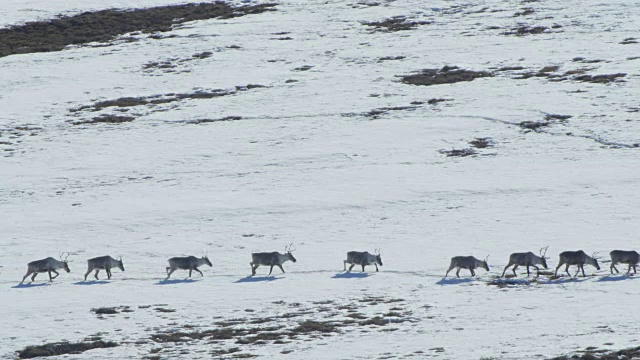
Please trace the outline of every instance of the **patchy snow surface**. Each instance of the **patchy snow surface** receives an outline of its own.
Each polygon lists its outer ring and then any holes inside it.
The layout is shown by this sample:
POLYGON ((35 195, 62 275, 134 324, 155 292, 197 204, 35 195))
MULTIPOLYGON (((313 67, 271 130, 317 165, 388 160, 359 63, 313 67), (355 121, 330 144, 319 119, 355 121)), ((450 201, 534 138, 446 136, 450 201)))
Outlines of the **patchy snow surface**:
MULTIPOLYGON (((617 349, 637 344, 640 325, 635 299, 640 293, 639 277, 609 276, 608 262, 586 279, 540 277, 539 281, 496 282, 511 252, 534 251, 548 244, 552 271, 560 251, 580 249, 606 257, 610 249, 639 249, 640 144, 640 45, 624 39, 638 37, 640 1, 555 1, 294 1, 282 0, 274 11, 231 19, 190 22, 156 39, 137 33, 135 41, 0 58, 0 210, 0 316, 0 357, 12 358, 24 346, 95 336, 120 343, 117 348, 94 350, 63 358, 206 358, 256 355, 266 359, 368 359, 372 358, 499 359, 546 358, 590 347, 617 349), (162 342, 154 334, 228 328, 247 329, 258 325, 279 326, 283 339, 244 344, 248 332, 226 340, 196 339, 162 342), (452 84, 418 86, 401 83, 399 76, 446 65, 495 72, 495 76, 452 84), (70 250, 71 270, 48 284, 44 273, 31 285, 17 287, 28 262, 57 254, 70 250), (134 106, 81 109, 105 100, 216 90, 227 90, 227 96, 134 106), (285 263, 286 274, 260 267, 256 278, 247 278, 251 252, 281 250, 294 242, 297 263, 285 263), (174 272, 175 281, 162 282, 167 258, 207 252, 214 265, 187 282, 185 271, 174 272), (471 255, 488 258, 492 270, 473 279, 441 279, 453 255, 471 255), (346 251, 382 249, 383 265, 378 273, 343 275, 346 251), (112 280, 82 282, 88 258, 107 254, 124 257, 125 273, 114 268, 112 280), (538 76, 518 80, 518 76, 556 65, 555 75, 576 69, 591 75, 627 73, 622 79, 605 84, 538 76), (423 23, 410 30, 390 32, 363 25, 396 16, 423 23), (469 148, 468 141, 489 137, 495 144, 469 157, 447 157, 438 151, 469 148), (102 114, 135 117, 130 123, 72 125, 102 114), (547 113, 572 116, 533 132, 517 124, 543 121, 547 113), (328 322, 340 327, 334 332, 306 332, 296 327, 306 321, 328 322), (526 25, 547 27, 542 34, 505 34, 526 25), (91 309, 123 306, 116 315, 97 316, 91 309), (534 10, 530 15, 513 16, 527 8, 534 10), (233 115, 241 119, 211 122, 233 115)), ((11 1, 0 10, 2 26, 103 8, 166 5, 170 1, 57 1, 11 1)))

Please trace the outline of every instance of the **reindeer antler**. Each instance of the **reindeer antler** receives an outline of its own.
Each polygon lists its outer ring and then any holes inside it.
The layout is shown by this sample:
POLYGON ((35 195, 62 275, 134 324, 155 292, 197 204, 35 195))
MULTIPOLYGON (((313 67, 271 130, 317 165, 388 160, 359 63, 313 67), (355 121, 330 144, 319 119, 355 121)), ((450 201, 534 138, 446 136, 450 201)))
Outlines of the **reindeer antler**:
POLYGON ((548 246, 541 248, 539 251, 542 258, 545 258, 545 256, 549 246, 548 246), (544 249, 544 254, 543 252, 544 249))
POLYGON ((70 256, 70 252, 67 252, 67 254, 63 261, 67 261, 68 257, 70 256))
POLYGON ((594 259, 597 259, 597 252, 594 252, 592 255, 593 260, 594 259))

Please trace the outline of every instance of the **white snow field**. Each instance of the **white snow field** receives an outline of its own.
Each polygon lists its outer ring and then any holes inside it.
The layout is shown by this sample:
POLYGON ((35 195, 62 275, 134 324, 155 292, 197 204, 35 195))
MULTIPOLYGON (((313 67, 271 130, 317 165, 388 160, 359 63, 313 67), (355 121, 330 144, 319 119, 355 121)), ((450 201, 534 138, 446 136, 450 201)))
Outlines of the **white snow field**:
MULTIPOLYGON (((263 359, 544 359, 589 349, 615 350, 638 345, 640 338, 640 277, 609 273, 608 252, 614 249, 640 249, 640 33, 640 1, 567 0, 555 1, 280 0, 274 11, 234 18, 189 22, 159 36, 129 34, 135 40, 70 47, 62 51, 5 56, 0 63, 0 358, 14 359, 25 346, 101 339, 119 346, 58 356, 65 359, 195 359, 257 357, 263 359), (536 282, 520 267, 518 281, 496 282, 511 252, 534 251, 548 245, 549 271, 555 270, 561 250, 579 250, 600 255, 601 270, 586 265, 587 278, 552 277, 546 271, 536 282), (447 65, 496 75, 468 81, 428 86, 405 84, 399 76, 447 65), (70 268, 50 284, 45 273, 19 287, 28 262, 69 251, 70 268), (251 251, 281 251, 292 242, 297 263, 284 263, 285 274, 262 267, 249 279, 251 251), (125 273, 114 268, 112 280, 83 281, 87 259, 107 254, 124 259, 125 273), (213 264, 187 280, 187 271, 178 271, 165 283, 167 258, 207 253, 213 264), (381 249, 384 267, 342 274, 346 251, 381 249), (129 106, 95 106, 101 101, 130 97, 166 99, 176 95, 220 89, 227 95, 129 106), (466 270, 442 280, 451 256, 487 257, 491 269, 470 279, 466 270), (390 31, 362 24, 396 16, 420 23, 407 30, 390 31), (475 138, 490 138, 493 144, 468 157, 447 156, 440 150, 467 149, 475 138), (100 115, 131 116, 135 120, 119 124, 85 123, 100 115), (627 74, 603 83, 580 81, 576 75, 627 74), (97 315, 92 309, 115 306, 116 315, 97 315), (542 122, 535 132, 518 123, 542 122), (571 115, 566 120, 545 120, 546 115, 571 115), (233 334, 216 339, 211 334, 228 329, 233 334), (321 331, 307 330, 301 325, 327 326, 321 331), (542 33, 526 33, 538 25, 546 28, 542 33)), ((168 5, 175 1, 21 1, 3 1, 0 22, 4 26, 103 9, 168 5)))

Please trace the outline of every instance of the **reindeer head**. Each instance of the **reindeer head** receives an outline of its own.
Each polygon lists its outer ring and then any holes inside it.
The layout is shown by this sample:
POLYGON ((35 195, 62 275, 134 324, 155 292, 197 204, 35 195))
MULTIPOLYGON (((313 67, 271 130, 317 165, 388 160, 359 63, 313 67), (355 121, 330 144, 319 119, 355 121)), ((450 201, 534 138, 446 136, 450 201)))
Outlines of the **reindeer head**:
POLYGON ((383 266, 383 264, 381 258, 380 249, 376 249, 375 251, 375 255, 376 263, 381 266, 383 266))
POLYGON ((119 257, 117 267, 118 265, 118 267, 121 271, 125 271, 122 259, 123 258, 119 257))
POLYGON ((70 252, 67 252, 63 260, 63 257, 64 253, 62 253, 60 254, 60 258, 63 263, 63 268, 66 272, 70 273, 70 269, 68 265, 68 260, 67 260, 70 254, 70 252))
POLYGON ((285 247, 286 256, 287 256, 289 260, 295 263, 297 261, 293 255, 292 256, 292 251, 296 250, 291 248, 293 244, 292 242, 289 246, 285 247))
POLYGON ((600 267, 597 260, 598 259, 597 254, 598 253, 594 252, 591 257, 593 261, 593 263, 591 265, 595 266, 597 270, 600 270, 600 267))
POLYGON ((548 246, 547 246, 545 247, 544 247, 539 250, 541 261, 541 263, 544 268, 544 269, 548 269, 547 263, 546 261, 547 257, 545 257, 546 253, 548 249, 548 246))
POLYGON ((487 271, 489 271, 489 267, 487 261, 489 256, 487 256, 482 262, 481 267, 487 271))
POLYGON ((212 267, 212 264, 208 258, 208 252, 203 255, 202 259, 204 262, 206 264, 211 267, 212 267))

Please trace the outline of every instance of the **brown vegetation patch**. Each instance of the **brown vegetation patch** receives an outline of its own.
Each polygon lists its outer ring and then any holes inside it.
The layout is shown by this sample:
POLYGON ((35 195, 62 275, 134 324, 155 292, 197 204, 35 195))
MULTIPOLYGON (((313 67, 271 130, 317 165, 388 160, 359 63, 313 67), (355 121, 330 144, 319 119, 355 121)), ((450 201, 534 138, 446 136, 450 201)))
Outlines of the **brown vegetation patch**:
POLYGON ((609 360, 630 359, 634 359, 640 357, 640 347, 636 347, 632 348, 615 351, 598 350, 597 348, 593 347, 588 348, 578 353, 580 354, 560 356, 549 360, 609 360))
POLYGON ((521 36, 530 35, 541 34, 548 30, 550 28, 543 26, 535 26, 521 25, 503 33, 501 34, 506 35, 512 35, 521 36))
POLYGON ((592 75, 584 75, 574 76, 573 80, 585 82, 596 83, 607 84, 618 80, 618 79, 626 76, 626 73, 618 73, 614 74, 592 75))
POLYGON ((143 9, 125 10, 110 9, 93 12, 86 12, 72 16, 63 16, 45 21, 29 22, 22 25, 16 25, 0 30, 0 57, 16 54, 57 51, 64 49, 67 45, 76 45, 94 42, 106 42, 114 39, 119 35, 138 31, 143 33, 164 32, 172 30, 173 26, 191 21, 218 18, 224 19, 259 13, 266 11, 273 11, 274 3, 235 7, 224 2, 220 2, 163 6, 143 9))
POLYGON ((369 22, 363 22, 362 24, 373 28, 372 32, 373 31, 393 32, 400 31, 411 30, 421 25, 427 25, 433 23, 430 21, 410 21, 404 16, 396 16, 379 21, 369 22))
MULTIPOLYGON (((262 85, 252 84, 241 86, 236 86, 236 90, 226 90, 220 89, 204 90, 200 90, 190 93, 171 93, 160 95, 133 97, 124 97, 116 99, 100 101, 90 105, 85 105, 70 109, 69 112, 92 111, 92 112, 114 107, 119 108, 126 108, 140 106, 152 106, 174 102, 182 100, 196 100, 209 99, 231 95, 235 94, 239 91, 246 91, 252 89, 266 87, 262 85)), ((125 120, 123 119, 113 119, 116 120, 125 120)))
POLYGON ((479 154, 474 149, 470 148, 466 148, 464 149, 456 149, 446 150, 442 149, 438 152, 445 155, 448 157, 465 157, 479 154))
POLYGON ((67 354, 78 354, 88 350, 100 348, 110 348, 118 346, 117 343, 109 341, 96 341, 94 342, 84 342, 72 343, 66 342, 52 343, 36 346, 29 346, 18 352, 18 357, 22 359, 62 355, 67 354))
POLYGON ((120 124, 133 121, 135 117, 128 116, 106 115, 100 115, 102 116, 91 118, 93 119, 88 120, 72 122, 73 125, 92 124, 102 123, 115 124, 120 124))
POLYGON ((401 75, 402 82, 406 84, 427 86, 472 81, 478 78, 489 77, 494 75, 485 71, 477 71, 461 69, 456 66, 445 66, 440 69, 426 69, 411 75, 401 75))
POLYGON ((634 38, 626 38, 626 39, 619 43, 624 45, 631 44, 636 44, 638 43, 638 39, 634 38))
POLYGON ((489 147, 493 147, 494 143, 492 139, 488 137, 484 138, 477 138, 469 142, 470 145, 476 148, 481 149, 487 148, 489 147))

